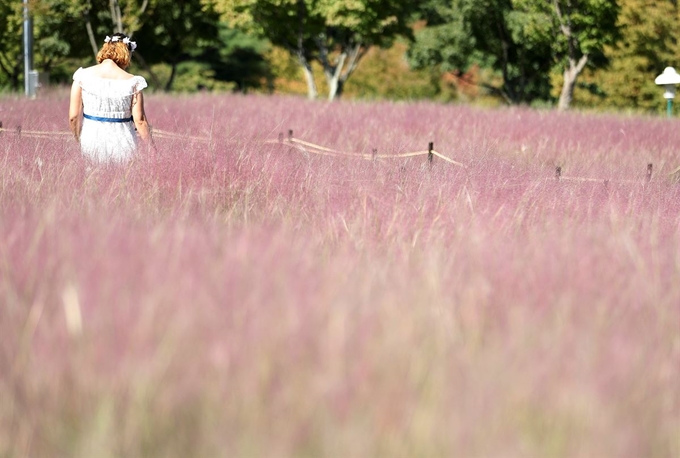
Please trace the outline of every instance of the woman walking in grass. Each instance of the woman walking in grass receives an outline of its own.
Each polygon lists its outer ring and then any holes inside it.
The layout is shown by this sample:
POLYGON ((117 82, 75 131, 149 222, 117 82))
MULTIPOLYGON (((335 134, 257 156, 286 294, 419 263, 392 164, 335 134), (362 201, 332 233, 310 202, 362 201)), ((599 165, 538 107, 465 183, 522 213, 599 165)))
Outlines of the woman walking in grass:
POLYGON ((80 144, 83 155, 97 162, 123 162, 132 158, 138 146, 138 136, 146 143, 151 141, 149 128, 144 109, 142 90, 148 86, 143 77, 130 74, 126 70, 130 63, 132 53, 136 47, 136 43, 132 41, 125 34, 117 33, 111 37, 107 36, 104 44, 97 54, 97 65, 86 68, 79 68, 74 74, 70 98, 69 119, 71 131, 80 144))

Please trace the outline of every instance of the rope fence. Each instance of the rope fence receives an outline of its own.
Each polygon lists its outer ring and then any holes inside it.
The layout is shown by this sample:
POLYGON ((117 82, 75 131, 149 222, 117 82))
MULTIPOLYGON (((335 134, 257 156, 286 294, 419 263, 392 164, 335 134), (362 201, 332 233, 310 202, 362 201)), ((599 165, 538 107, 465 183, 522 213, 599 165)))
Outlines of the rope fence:
POLYGON ((174 139, 183 140, 181 139, 188 140, 201 141, 210 142, 211 138, 202 137, 187 135, 178 134, 173 132, 166 131, 154 128, 151 129, 152 136, 159 138, 174 139))
MULTIPOLYGON (((299 139, 293 137, 293 131, 289 129, 289 134, 287 140, 284 139, 283 134, 279 134, 278 140, 266 140, 261 143, 268 144, 285 144, 298 150, 308 153, 320 155, 339 157, 353 157, 367 160, 386 159, 393 159, 413 157, 427 155, 431 164, 435 156, 447 162, 460 167, 465 167, 465 165, 446 156, 434 150, 432 141, 429 145, 428 150, 395 154, 378 154, 376 149, 370 154, 342 151, 329 148, 299 139)), ((69 132, 57 131, 44 131, 22 130, 21 126, 17 126, 14 130, 3 128, 0 121, 0 135, 4 132, 12 132, 18 136, 36 138, 49 138, 54 137, 58 138, 64 136, 73 135, 69 132)), ((157 138, 176 140, 187 140, 208 142, 212 142, 212 137, 203 137, 179 134, 178 133, 152 128, 151 131, 152 137, 157 138)))
MULTIPOLYGON (((427 161, 431 166, 435 157, 455 166, 466 168, 464 164, 454 160, 434 150, 433 142, 428 143, 428 150, 390 154, 378 154, 378 149, 373 149, 371 154, 336 150, 293 137, 293 130, 289 130, 287 138, 280 132, 277 140, 262 140, 258 143, 269 144, 280 144, 307 154, 314 154, 323 156, 356 158, 365 160, 390 159, 408 158, 427 155, 427 161)), ((13 129, 4 128, 0 120, 0 139, 6 131, 20 137, 39 138, 61 138, 72 135, 71 132, 57 131, 47 131, 23 130, 21 126, 17 126, 13 129)), ((606 186, 609 182, 628 183, 639 183, 641 180, 621 179, 608 179, 588 177, 568 176, 562 175, 562 166, 556 166, 555 173, 555 179, 559 181, 592 182, 601 182, 606 186)), ((174 140, 187 140, 212 143, 213 138, 188 135, 152 128, 151 132, 153 138, 158 138, 174 140)), ((647 182, 651 181, 653 170, 653 164, 648 163, 645 178, 647 182)), ((680 175, 680 166, 668 174, 671 178, 680 175)))
POLYGON ((0 120, 0 134, 1 136, 4 132, 13 133, 18 136, 27 137, 49 138, 73 135, 69 132, 59 131, 47 131, 25 130, 20 126, 16 126, 14 129, 10 129, 4 128, 2 123, 0 120))
MULTIPOLYGON (((562 166, 557 166, 555 170, 555 179, 560 181, 593 182, 603 183, 606 187, 610 182, 625 183, 640 183, 640 180, 624 179, 608 179, 588 177, 564 176, 562 174, 562 166)), ((653 164, 648 162, 646 170, 645 181, 650 182, 653 174, 653 164)), ((670 172, 668 176, 674 176, 677 171, 670 172)))

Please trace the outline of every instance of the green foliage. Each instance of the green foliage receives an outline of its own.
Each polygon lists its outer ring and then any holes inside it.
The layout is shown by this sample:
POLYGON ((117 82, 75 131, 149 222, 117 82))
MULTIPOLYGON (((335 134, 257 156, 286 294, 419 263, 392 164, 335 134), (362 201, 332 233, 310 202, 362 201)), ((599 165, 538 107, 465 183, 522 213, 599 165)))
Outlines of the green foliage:
POLYGON ((538 0, 511 0, 514 10, 522 12, 532 26, 523 30, 528 33, 527 38, 534 42, 549 42, 552 53, 558 64, 565 65, 570 52, 574 51, 577 58, 585 54, 592 56, 601 61, 604 57, 603 51, 605 46, 613 44, 619 35, 617 20, 620 8, 617 0, 556 0, 551 2, 538 0))
POLYGON ((422 16, 428 25, 416 35, 416 41, 409 51, 409 60, 415 68, 438 66, 443 72, 466 72, 474 66, 491 70, 500 77, 501 85, 496 85, 491 80, 481 82, 489 91, 511 103, 529 103, 535 99, 548 97, 550 88, 548 73, 551 64, 549 46, 546 40, 540 38, 546 28, 540 19, 528 13, 514 10, 510 0, 428 0, 422 16))
POLYGON ((571 105, 578 79, 587 66, 596 67, 605 65, 607 61, 604 51, 606 46, 612 44, 618 36, 619 31, 617 22, 619 6, 616 0, 554 0, 550 3, 533 0, 512 0, 516 9, 525 12, 533 17, 544 17, 544 23, 552 22, 552 40, 548 43, 555 62, 554 70, 559 70, 562 75, 561 89, 559 96, 558 109, 567 109, 571 105))
POLYGON ((665 108, 665 100, 661 97, 662 89, 654 84, 654 79, 667 66, 678 66, 678 45, 677 38, 680 33, 679 10, 677 3, 673 0, 621 0, 621 11, 619 19, 621 34, 617 42, 607 48, 610 65, 586 75, 586 81, 598 87, 601 95, 595 96, 589 92, 580 92, 574 102, 580 106, 622 110, 640 109, 646 111, 664 112, 665 108))
POLYGON ((410 62, 417 68, 439 66, 444 72, 465 72, 474 66, 491 70, 502 78, 500 87, 487 80, 480 83, 510 103, 531 103, 550 100, 550 74, 554 67, 564 67, 568 60, 586 55, 597 58, 593 62, 604 63, 604 47, 613 42, 616 36, 617 1, 589 0, 549 1, 541 0, 429 0, 421 13, 428 26, 418 33, 416 42, 409 52, 410 62))
POLYGON ((22 25, 23 17, 21 1, 16 0, 12 1, 4 1, 0 2, 0 88, 10 88, 18 91, 20 79, 23 72, 22 39, 22 25))
POLYGON ((82 27, 82 15, 84 10, 81 3, 66 2, 59 0, 37 0, 32 11, 34 27, 34 67, 42 71, 51 72, 62 63, 67 57, 82 55, 87 51, 87 38, 82 27))
MULTIPOLYGON (((187 61, 176 65, 173 88, 173 92, 184 93, 193 93, 202 91, 221 92, 228 92, 233 91, 236 85, 232 82, 222 81, 216 78, 215 72, 208 63, 193 61, 187 61)), ((158 64, 151 67, 154 73, 163 80, 168 80, 173 71, 171 66, 167 64, 158 64)), ((142 70, 140 72, 144 77, 149 77, 149 73, 142 70)))
MULTIPOLYGON (((249 32, 257 33, 296 56, 300 64, 312 75, 311 62, 316 61, 321 64, 331 87, 330 97, 334 96, 333 90, 342 91, 342 86, 356 68, 359 61, 372 46, 389 46, 397 36, 412 36, 409 22, 419 2, 405 2, 398 0, 217 0, 217 7, 225 19, 233 26, 249 32)), ((310 82, 310 96, 314 92, 310 82)))
MULTIPOLYGON (((145 21, 135 36, 139 44, 139 52, 143 59, 143 64, 149 65, 161 63, 166 63, 170 65, 172 70, 168 78, 163 80, 163 90, 170 90, 173 86, 177 68, 180 63, 195 60, 208 48, 217 44, 217 31, 218 15, 210 6, 206 6, 194 1, 156 0, 148 9, 146 14, 154 20, 145 21)), ((153 73, 152 78, 157 85, 162 81, 153 73)))
MULTIPOLYGON (((78 29, 83 9, 81 2, 57 0, 31 0, 28 5, 33 24, 34 68, 42 72, 62 72, 62 66, 69 56, 80 55, 79 51, 87 44, 86 38, 78 29)), ((14 0, 0 3, 0 86, 10 87, 14 90, 19 90, 19 86, 23 81, 24 68, 23 53, 23 5, 21 0, 14 0)))
POLYGON ((222 22, 219 27, 218 41, 212 47, 207 47, 200 57, 200 61, 208 63, 213 71, 214 78, 221 81, 233 82, 232 86, 242 92, 246 92, 250 89, 259 89, 268 81, 272 79, 270 67, 265 57, 271 47, 270 43, 254 35, 248 35, 236 29, 230 28, 222 22))
MULTIPOLYGON (((119 0, 121 29, 126 33, 133 34, 139 45, 134 61, 142 67, 157 89, 172 89, 177 77, 181 79, 179 90, 185 91, 198 86, 223 90, 234 86, 224 80, 234 80, 244 90, 260 83, 267 70, 262 54, 266 51, 266 44, 261 40, 231 31, 219 24, 219 17, 210 2, 163 0, 119 0), (154 72, 154 65, 167 64, 171 71, 161 72, 162 78, 154 72), (186 82, 197 78, 204 79, 202 83, 186 82)), ((54 81, 68 83, 75 68, 93 64, 93 46, 100 47, 104 36, 118 30, 118 10, 112 9, 110 0, 32 0, 29 6, 34 24, 34 68, 42 72, 50 72, 54 81), (90 41, 86 26, 88 20, 92 30, 94 45, 90 41)), ((23 78, 22 0, 0 3, 0 87, 10 87, 17 91, 23 78)))
POLYGON ((408 45, 403 41, 397 41, 394 46, 387 49, 374 48, 366 57, 363 64, 356 72, 345 88, 345 94, 352 97, 367 99, 414 100, 436 98, 441 94, 439 73, 431 69, 415 70, 410 69, 404 57, 408 45))
MULTIPOLYGON (((406 99, 432 98, 494 104, 501 101, 539 106, 553 105, 564 81, 564 69, 579 58, 587 55, 587 65, 576 83, 573 102, 578 107, 624 110, 665 111, 660 88, 652 81, 667 66, 678 67, 680 20, 677 0, 419 0, 412 2, 381 0, 119 0, 121 27, 140 43, 131 71, 144 73, 153 89, 187 92, 202 90, 276 91, 306 93, 300 64, 306 62, 319 90, 330 92, 334 77, 340 91, 352 97, 406 99), (427 26, 417 29, 417 39, 409 46, 414 16, 427 26), (406 47, 411 70, 403 58, 406 47)), ((89 20, 96 48, 106 35, 116 31, 118 20, 109 0, 29 0, 34 26, 34 69, 50 73, 53 82, 68 83, 75 68, 94 64, 92 45, 86 26, 89 20)), ((0 0, 0 90, 19 91, 23 85, 23 0, 0 0)))

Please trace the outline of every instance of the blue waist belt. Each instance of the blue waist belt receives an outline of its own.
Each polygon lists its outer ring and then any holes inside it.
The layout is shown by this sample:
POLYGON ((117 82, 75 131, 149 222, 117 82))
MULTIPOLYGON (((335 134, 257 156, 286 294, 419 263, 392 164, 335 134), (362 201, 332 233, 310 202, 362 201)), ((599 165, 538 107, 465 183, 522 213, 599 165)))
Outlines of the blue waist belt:
POLYGON ((83 117, 90 120, 102 122, 124 123, 133 121, 133 117, 131 116, 127 118, 116 118, 98 117, 85 114, 83 114, 83 117))

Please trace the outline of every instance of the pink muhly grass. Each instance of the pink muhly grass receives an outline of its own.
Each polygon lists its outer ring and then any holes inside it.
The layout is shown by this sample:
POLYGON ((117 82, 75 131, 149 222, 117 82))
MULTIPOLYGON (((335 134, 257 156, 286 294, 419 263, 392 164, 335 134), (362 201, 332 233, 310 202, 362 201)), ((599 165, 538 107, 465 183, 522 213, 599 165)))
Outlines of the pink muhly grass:
POLYGON ((57 94, 44 100, 0 99, 0 119, 6 129, 0 142, 0 454, 67 456, 117 455, 344 456, 677 456, 680 419, 680 314, 679 257, 680 189, 670 174, 680 161, 675 149, 680 135, 674 121, 649 118, 545 112, 523 109, 488 110, 423 103, 308 102, 297 98, 250 96, 149 96, 147 112, 158 133, 157 152, 121 166, 95 166, 82 159, 70 137, 38 138, 13 133, 12 129, 64 131, 67 100, 57 94), (342 152, 389 155, 425 150, 432 140, 436 151, 466 165, 460 168, 436 157, 430 166, 425 156, 371 160, 315 155, 276 141, 290 129, 300 139, 342 152))

